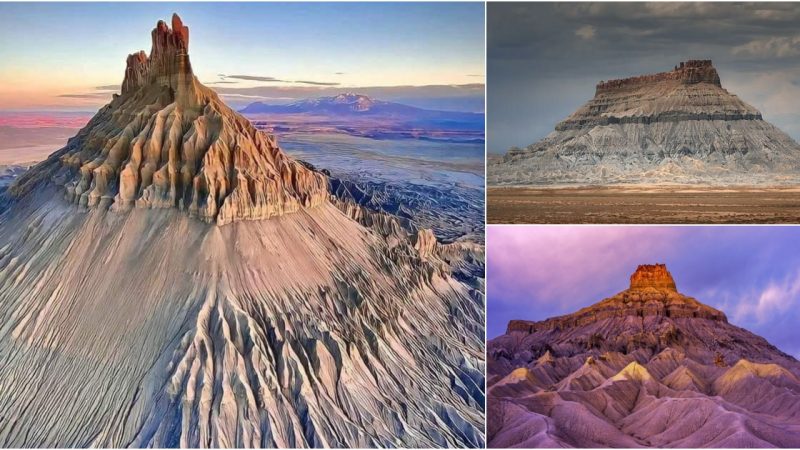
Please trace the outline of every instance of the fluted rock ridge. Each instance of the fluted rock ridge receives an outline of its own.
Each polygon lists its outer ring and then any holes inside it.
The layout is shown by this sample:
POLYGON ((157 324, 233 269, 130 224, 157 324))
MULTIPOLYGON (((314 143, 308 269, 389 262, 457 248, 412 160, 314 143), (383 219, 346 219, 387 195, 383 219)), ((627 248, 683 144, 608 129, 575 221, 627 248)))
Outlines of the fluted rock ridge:
POLYGON ((718 72, 710 60, 689 60, 678 65, 671 71, 597 83, 594 97, 557 125, 554 131, 540 141, 527 147, 510 149, 501 161, 488 168, 489 182, 493 184, 647 184, 651 183, 692 184, 782 184, 800 181, 800 145, 780 130, 763 120, 761 112, 722 87, 718 72))
POLYGON ((205 221, 224 224, 240 220, 263 219, 322 204, 328 197, 326 177, 299 164, 282 151, 274 138, 256 130, 249 121, 226 106, 213 91, 202 85, 193 74, 189 57, 189 30, 175 14, 170 27, 160 20, 152 33, 152 46, 149 56, 142 52, 129 55, 120 94, 98 112, 86 126, 61 149, 27 173, 10 190, 11 197, 20 198, 40 184, 52 182, 64 187, 66 200, 87 207, 112 207, 117 210, 125 210, 135 206, 149 208, 178 208, 205 221))

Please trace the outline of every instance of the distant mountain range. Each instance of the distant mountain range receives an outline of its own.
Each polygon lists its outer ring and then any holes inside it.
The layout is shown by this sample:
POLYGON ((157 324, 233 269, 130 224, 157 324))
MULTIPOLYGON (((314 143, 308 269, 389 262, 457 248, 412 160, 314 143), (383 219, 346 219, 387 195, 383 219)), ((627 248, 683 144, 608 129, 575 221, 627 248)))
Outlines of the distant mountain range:
POLYGON ((423 109, 407 105, 374 99, 364 95, 353 93, 345 93, 334 96, 302 100, 288 104, 278 105, 255 102, 240 110, 241 113, 249 115, 305 115, 322 116, 332 120, 353 119, 362 119, 401 124, 411 128, 475 131, 484 129, 484 114, 473 112, 445 111, 423 109))

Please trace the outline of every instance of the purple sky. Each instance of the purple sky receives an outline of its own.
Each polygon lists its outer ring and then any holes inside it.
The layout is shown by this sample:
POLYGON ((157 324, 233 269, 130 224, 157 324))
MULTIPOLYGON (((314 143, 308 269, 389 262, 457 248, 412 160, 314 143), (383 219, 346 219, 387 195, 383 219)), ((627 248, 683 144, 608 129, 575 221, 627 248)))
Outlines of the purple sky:
POLYGON ((641 226, 490 226, 487 231, 487 275, 488 335, 490 339, 504 332, 508 321, 512 319, 541 320, 553 316, 570 313, 601 300, 627 288, 630 276, 638 264, 666 263, 680 291, 726 313, 730 322, 762 336, 784 351, 800 358, 800 227, 758 226, 711 227, 641 226))

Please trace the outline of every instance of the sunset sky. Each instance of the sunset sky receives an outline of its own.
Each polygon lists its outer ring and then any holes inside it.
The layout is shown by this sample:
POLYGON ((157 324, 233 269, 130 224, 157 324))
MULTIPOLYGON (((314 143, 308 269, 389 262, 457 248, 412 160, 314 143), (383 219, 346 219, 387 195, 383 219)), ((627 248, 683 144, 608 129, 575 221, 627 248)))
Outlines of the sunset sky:
POLYGON ((159 19, 168 20, 176 11, 190 29, 190 54, 196 76, 203 82, 225 94, 227 100, 284 102, 288 100, 368 87, 398 87, 390 91, 396 98, 444 95, 451 97, 480 96, 480 106, 473 100, 472 109, 482 108, 484 73, 484 6, 479 3, 400 4, 384 3, 38 3, 0 3, 0 109, 92 109, 106 102, 122 82, 126 55, 141 49, 150 51, 150 31, 159 19))
POLYGON ((800 227, 741 227, 553 226, 502 226, 487 228, 487 307, 489 340, 503 333, 510 319, 539 320, 574 312, 626 289, 629 285, 629 278, 639 264, 666 263, 680 292, 725 312, 730 322, 762 336, 785 352, 800 358, 800 227))

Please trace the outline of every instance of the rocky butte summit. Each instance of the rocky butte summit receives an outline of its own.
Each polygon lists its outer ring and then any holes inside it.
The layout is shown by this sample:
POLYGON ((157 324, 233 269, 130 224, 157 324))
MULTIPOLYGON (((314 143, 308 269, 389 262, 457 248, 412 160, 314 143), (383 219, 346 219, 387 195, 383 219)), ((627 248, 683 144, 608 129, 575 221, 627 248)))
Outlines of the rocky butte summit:
POLYGON ((525 148, 511 148, 501 160, 488 168, 489 182, 495 185, 541 185, 676 184, 776 185, 800 182, 800 145, 786 134, 763 119, 759 111, 722 87, 720 76, 710 60, 691 60, 678 64, 672 71, 597 83, 593 98, 556 126, 554 131, 540 141, 525 148))
POLYGON ((482 271, 469 269, 483 259, 480 251, 462 244, 440 244, 432 233, 389 214, 361 207, 330 191, 328 175, 286 155, 273 137, 259 131, 195 78, 189 56, 189 29, 175 15, 170 26, 160 21, 152 32, 152 49, 129 55, 121 89, 67 145, 30 170, 5 194, 0 226, 0 447, 481 447, 484 442, 484 327, 482 271))
POLYGON ((640 265, 631 277, 629 289, 574 313, 537 322, 512 320, 505 334, 488 342, 488 386, 487 435, 489 447, 624 447, 667 447, 686 448, 709 447, 798 447, 800 443, 800 362, 752 333, 729 323, 724 313, 680 293, 665 265, 640 265))

